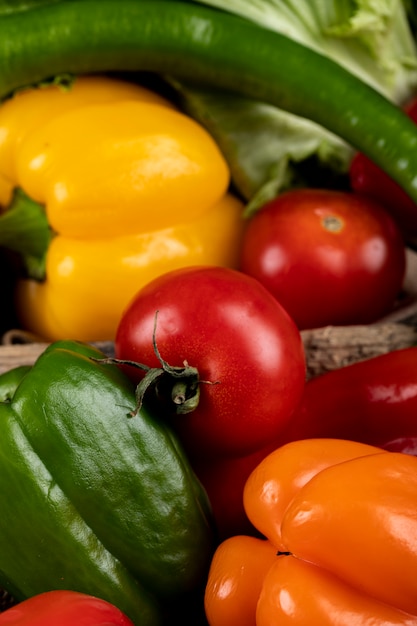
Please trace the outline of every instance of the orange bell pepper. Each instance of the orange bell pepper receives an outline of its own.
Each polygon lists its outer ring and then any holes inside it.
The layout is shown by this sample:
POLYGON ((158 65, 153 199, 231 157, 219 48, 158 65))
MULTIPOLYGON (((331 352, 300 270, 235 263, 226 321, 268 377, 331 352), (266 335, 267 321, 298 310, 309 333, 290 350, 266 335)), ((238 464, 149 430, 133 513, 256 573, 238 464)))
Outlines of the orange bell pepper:
POLYGON ((234 536, 221 543, 213 557, 205 593, 205 610, 210 626, 370 626, 417 625, 417 458, 356 442, 328 439, 312 439, 293 442, 279 448, 266 457, 251 474, 245 485, 244 504, 248 517, 265 538, 234 536))

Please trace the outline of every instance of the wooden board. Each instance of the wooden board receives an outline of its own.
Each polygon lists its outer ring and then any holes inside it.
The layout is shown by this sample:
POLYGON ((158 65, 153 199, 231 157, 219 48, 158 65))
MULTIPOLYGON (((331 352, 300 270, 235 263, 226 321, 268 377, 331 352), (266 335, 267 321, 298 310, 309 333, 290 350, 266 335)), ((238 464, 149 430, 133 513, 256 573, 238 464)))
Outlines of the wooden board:
MULTIPOLYGON (((307 379, 330 370, 361 360, 394 350, 417 345, 417 325, 394 322, 381 323, 363 326, 336 327, 332 326, 301 332, 306 354, 307 370, 307 379)), ((20 365, 32 365, 48 344, 31 340, 30 336, 20 331, 15 331, 6 335, 0 349, 0 374, 20 365)), ((109 356, 114 356, 114 346, 112 342, 100 342, 93 344, 109 356)))

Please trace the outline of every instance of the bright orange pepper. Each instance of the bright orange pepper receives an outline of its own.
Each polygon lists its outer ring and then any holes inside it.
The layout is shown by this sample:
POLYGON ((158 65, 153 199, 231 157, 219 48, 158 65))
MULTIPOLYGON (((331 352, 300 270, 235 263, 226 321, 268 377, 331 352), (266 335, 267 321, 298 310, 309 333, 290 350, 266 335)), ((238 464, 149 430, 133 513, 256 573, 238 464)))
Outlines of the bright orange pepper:
POLYGON ((228 539, 220 545, 214 556, 208 579, 205 596, 205 606, 209 626, 237 626, 242 623, 239 607, 246 596, 244 626, 370 626, 417 625, 417 457, 389 452, 357 442, 326 439, 313 439, 289 443, 273 452, 261 462, 250 476, 245 486, 244 501, 248 517, 264 535, 266 539, 239 536, 228 539), (270 565, 260 554, 275 549, 274 563, 270 565), (259 568, 251 576, 250 569, 259 553, 259 568), (250 597, 246 590, 252 582, 255 591, 250 597), (241 582, 241 572, 245 572, 245 580, 241 582))
POLYGON ((218 626, 255 626, 254 616, 258 599, 261 592, 265 576, 276 560, 276 548, 268 541, 250 536, 238 535, 222 542, 216 551, 213 557, 210 570, 210 577, 205 598, 205 610, 210 624, 218 626))
MULTIPOLYGON (((0 106, 0 202, 7 220, 14 209, 7 210, 15 188, 20 188, 32 200, 44 207, 52 238, 45 256, 45 270, 36 281, 33 274, 18 283, 16 309, 21 325, 48 340, 67 338, 89 341, 113 339, 122 312, 137 291, 155 277, 172 269, 196 264, 235 266, 243 227, 242 202, 229 192, 230 176, 229 168, 214 140, 200 125, 173 106, 169 100, 141 86, 107 77, 80 76, 67 90, 54 85, 19 92, 0 106)), ((0 224, 0 245, 8 245, 8 230, 0 224)), ((19 246, 20 231, 13 244, 19 246)))

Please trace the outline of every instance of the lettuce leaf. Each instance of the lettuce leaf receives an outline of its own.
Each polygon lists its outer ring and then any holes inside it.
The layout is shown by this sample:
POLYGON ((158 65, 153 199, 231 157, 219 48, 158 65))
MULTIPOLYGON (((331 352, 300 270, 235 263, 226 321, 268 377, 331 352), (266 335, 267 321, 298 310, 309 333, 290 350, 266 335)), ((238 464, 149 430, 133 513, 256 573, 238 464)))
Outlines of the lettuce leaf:
MULTIPOLYGON (((316 124, 260 102, 254 102, 238 96, 225 95, 193 88, 183 83, 171 82, 180 96, 184 109, 203 124, 214 137, 229 163, 234 186, 248 204, 247 215, 270 198, 289 187, 321 184, 323 180, 338 183, 348 171, 353 149, 339 138, 316 124)), ((383 94, 394 103, 401 105, 417 93, 417 47, 411 20, 416 17, 416 10, 413 2, 397 0, 243 0, 195 0, 195 4, 203 4, 239 15, 270 29, 278 31, 331 58, 383 94)))

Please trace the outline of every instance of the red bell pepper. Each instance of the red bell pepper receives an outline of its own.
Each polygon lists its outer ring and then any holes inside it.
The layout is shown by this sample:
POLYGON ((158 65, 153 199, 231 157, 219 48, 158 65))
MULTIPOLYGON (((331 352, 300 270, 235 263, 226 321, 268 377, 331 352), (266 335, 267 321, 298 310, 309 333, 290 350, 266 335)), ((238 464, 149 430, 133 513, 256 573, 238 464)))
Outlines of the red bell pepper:
POLYGON ((0 615, 0 626, 7 626, 119 626, 134 626, 132 622, 117 608, 108 602, 92 596, 74 591, 64 590, 53 590, 32 597, 10 608, 0 615))
POLYGON ((217 457, 213 459, 197 459, 194 463, 194 470, 204 486, 210 501, 220 541, 238 534, 259 534, 248 518, 243 506, 243 494, 244 486, 250 474, 265 457, 279 446, 280 442, 273 441, 266 446, 248 455, 241 457, 217 457))
POLYGON ((311 379, 306 383, 302 400, 281 443, 299 439, 322 437, 332 437, 353 440, 397 451, 417 454, 417 367, 417 346, 394 351, 345 366, 311 379))

